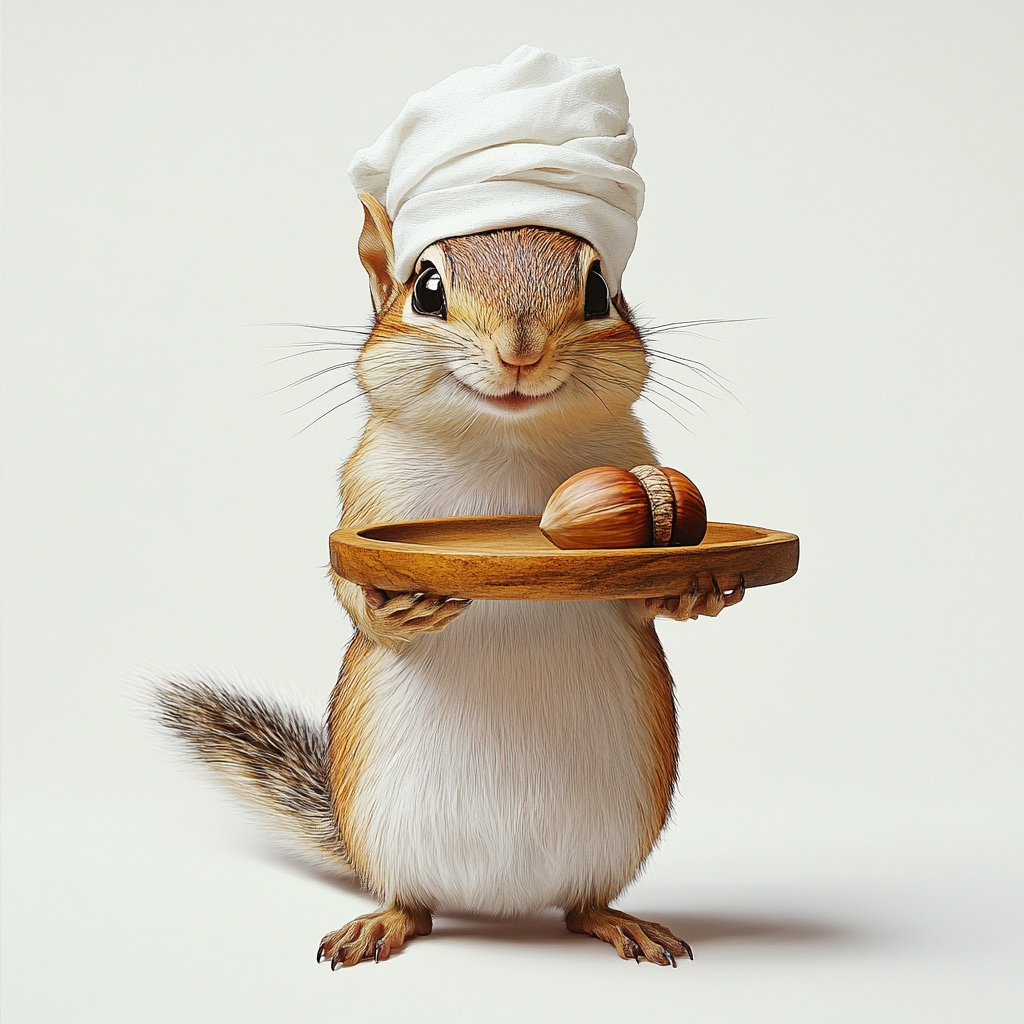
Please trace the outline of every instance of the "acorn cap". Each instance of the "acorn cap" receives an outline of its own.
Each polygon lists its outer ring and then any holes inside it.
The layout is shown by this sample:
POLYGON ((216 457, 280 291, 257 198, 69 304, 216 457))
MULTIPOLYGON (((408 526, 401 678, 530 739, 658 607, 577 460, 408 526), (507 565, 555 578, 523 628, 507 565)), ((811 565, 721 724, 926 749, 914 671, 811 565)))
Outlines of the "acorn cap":
POLYGON ((652 542, 655 547, 670 545, 675 520, 675 498, 669 479, 660 467, 648 465, 642 465, 633 468, 631 472, 639 481, 647 494, 652 524, 652 542))

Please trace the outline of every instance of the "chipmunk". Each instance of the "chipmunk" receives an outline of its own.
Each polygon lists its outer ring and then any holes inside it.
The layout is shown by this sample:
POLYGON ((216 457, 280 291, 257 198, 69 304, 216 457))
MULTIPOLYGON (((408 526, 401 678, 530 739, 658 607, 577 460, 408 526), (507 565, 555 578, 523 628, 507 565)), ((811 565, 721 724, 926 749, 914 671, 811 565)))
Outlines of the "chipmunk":
MULTIPOLYGON (((636 876, 666 823, 676 773, 677 739, 672 680, 652 620, 659 615, 679 620, 715 615, 744 596, 718 588, 645 600, 555 602, 455 600, 442 595, 385 593, 332 576, 337 597, 356 627, 330 700, 326 731, 254 698, 207 683, 168 682, 160 691, 162 720, 294 833, 380 896, 383 908, 323 937, 316 957, 336 967, 385 960, 411 937, 430 933, 435 911, 514 917, 559 907, 568 929, 610 942, 622 958, 674 966, 691 948, 666 928, 610 908, 610 904, 636 876)), ((538 514, 562 480, 593 465, 632 466, 657 462, 633 409, 648 373, 645 344, 621 295, 610 295, 595 248, 564 231, 527 226, 443 239, 423 250, 408 280, 397 280, 390 220, 378 200, 361 193, 365 216, 358 252, 368 275, 376 320, 358 359, 358 381, 369 401, 369 415, 360 443, 341 473, 342 526, 447 516, 538 514)))

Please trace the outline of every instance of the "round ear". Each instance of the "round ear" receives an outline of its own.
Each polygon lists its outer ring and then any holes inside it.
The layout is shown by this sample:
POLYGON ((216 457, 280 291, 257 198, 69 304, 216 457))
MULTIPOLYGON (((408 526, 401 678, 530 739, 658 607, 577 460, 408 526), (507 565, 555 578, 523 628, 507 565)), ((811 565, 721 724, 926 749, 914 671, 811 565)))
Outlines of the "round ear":
POLYGON ((398 294, 400 287, 394 276, 394 251, 391 222, 384 207, 369 193, 360 193, 358 197, 364 208, 364 223, 358 244, 358 254, 369 278, 370 291, 375 313, 379 316, 388 309, 398 294))

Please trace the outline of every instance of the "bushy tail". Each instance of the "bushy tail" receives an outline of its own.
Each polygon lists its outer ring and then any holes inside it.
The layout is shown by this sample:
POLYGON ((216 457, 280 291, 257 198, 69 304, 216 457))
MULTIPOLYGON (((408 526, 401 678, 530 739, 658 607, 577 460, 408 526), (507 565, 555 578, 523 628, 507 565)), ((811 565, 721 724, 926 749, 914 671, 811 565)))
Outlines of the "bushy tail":
POLYGON ((157 720, 177 735, 198 758, 210 766, 248 802, 268 814, 273 824, 297 842, 304 854, 342 874, 353 874, 331 810, 327 773, 327 730, 298 712, 275 705, 259 697, 245 694, 214 682, 175 679, 158 683, 155 689, 157 720))

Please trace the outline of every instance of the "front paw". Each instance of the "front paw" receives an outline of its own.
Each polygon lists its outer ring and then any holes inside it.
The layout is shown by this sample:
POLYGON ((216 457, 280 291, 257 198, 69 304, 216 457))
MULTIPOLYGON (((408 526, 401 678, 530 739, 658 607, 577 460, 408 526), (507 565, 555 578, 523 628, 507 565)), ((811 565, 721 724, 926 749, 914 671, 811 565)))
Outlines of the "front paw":
POLYGON ((662 616, 679 621, 695 619, 700 615, 713 617, 718 615, 723 609, 738 603, 742 600, 745 593, 745 584, 742 574, 737 587, 727 592, 723 591, 714 575, 710 574, 710 586, 702 587, 699 577, 695 577, 693 589, 689 593, 678 596, 648 598, 645 603, 647 612, 651 617, 662 616))
POLYGON ((419 593, 390 593, 371 587, 362 587, 370 619, 370 633, 376 641, 392 648, 400 648, 421 633, 441 630, 466 610, 471 603, 468 599, 451 598, 419 593))

